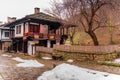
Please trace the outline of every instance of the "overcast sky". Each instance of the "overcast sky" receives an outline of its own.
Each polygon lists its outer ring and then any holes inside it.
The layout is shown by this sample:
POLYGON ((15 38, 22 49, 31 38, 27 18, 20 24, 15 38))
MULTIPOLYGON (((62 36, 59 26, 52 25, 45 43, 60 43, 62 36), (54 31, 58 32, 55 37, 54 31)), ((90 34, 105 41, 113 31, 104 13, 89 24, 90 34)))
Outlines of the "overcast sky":
POLYGON ((0 21, 7 22, 7 17, 14 17, 21 18, 28 14, 30 14, 34 13, 34 9, 35 7, 39 7, 42 12, 43 12, 43 10, 50 7, 50 3, 49 5, 50 1, 51 0, 0 0, 0 21))

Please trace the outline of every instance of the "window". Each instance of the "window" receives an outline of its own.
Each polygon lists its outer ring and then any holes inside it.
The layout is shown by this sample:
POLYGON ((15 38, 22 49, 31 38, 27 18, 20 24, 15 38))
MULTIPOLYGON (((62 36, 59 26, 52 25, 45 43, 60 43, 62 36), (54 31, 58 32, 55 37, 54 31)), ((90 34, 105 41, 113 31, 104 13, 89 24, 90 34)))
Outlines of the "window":
POLYGON ((5 32, 5 37, 9 37, 9 32, 5 32))
POLYGON ((21 34, 21 25, 17 25, 19 26, 16 26, 16 34, 21 34))
POLYGON ((47 34, 48 34, 48 25, 42 25, 41 23, 40 28, 40 33, 47 34))
POLYGON ((39 32, 39 25, 34 25, 30 24, 30 27, 29 31, 32 32, 39 32))

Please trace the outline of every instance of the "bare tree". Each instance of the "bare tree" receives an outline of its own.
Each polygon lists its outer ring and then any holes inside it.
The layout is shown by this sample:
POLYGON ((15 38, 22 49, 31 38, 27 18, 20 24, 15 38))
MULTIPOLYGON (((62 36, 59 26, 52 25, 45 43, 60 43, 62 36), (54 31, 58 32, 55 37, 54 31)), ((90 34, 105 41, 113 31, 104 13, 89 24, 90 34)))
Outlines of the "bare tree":
POLYGON ((51 7, 49 9, 45 9, 44 11, 52 15, 53 16, 58 18, 61 19, 63 18, 63 6, 61 2, 59 1, 61 0, 51 0, 50 5, 51 3, 51 7))
MULTIPOLYGON (((99 45, 99 43, 97 37, 95 33, 95 31, 101 27, 110 26, 107 24, 109 20, 108 19, 108 15, 111 10, 116 8, 116 6, 119 7, 116 5, 120 3, 120 1, 118 0, 62 0, 61 3, 56 3, 58 2, 54 3, 58 5, 53 6, 55 5, 52 6, 57 8, 54 10, 56 11, 60 14, 61 18, 66 18, 66 21, 67 19, 70 23, 72 22, 76 24, 76 23, 78 20, 81 24, 85 32, 91 37, 93 41, 95 46, 99 45), (75 16, 77 16, 77 18, 72 18, 75 16)), ((54 14, 57 14, 53 12, 51 12, 54 14)))
POLYGON ((116 7, 114 5, 115 1, 113 0, 80 0, 81 4, 80 15, 81 16, 80 21, 83 27, 85 32, 89 34, 92 39, 94 43, 94 45, 99 45, 99 43, 97 39, 97 37, 95 33, 95 30, 101 27, 103 27, 108 26, 107 21, 108 23, 108 19, 107 17, 108 13, 107 12, 111 9, 116 7))
POLYGON ((78 21, 75 16, 78 12, 79 14, 79 9, 78 11, 79 8, 76 0, 75 1, 73 0, 56 0, 58 1, 54 0, 51 0, 51 7, 52 5, 51 9, 46 9, 45 11, 50 14, 62 20, 63 26, 65 29, 66 27, 68 31, 68 35, 73 45, 73 39, 76 32, 76 31, 75 27, 78 25, 75 25, 79 22, 78 21), (77 5, 74 5, 75 4, 77 5))

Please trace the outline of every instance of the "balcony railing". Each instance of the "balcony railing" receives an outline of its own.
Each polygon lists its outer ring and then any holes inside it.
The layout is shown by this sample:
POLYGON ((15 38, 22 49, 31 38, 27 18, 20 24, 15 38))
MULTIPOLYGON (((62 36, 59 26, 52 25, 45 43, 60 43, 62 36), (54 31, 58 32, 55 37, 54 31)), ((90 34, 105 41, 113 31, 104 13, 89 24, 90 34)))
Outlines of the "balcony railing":
POLYGON ((56 34, 50 34, 48 35, 49 39, 54 40, 56 36, 56 34))
POLYGON ((60 38, 60 36, 53 33, 52 34, 48 34, 38 33, 28 32, 30 33, 25 33, 24 36, 34 37, 36 35, 40 36, 39 37, 39 39, 43 39, 41 38, 45 39, 56 40, 54 39, 60 38))
POLYGON ((44 34, 40 33, 39 36, 39 38, 48 38, 48 34, 44 34))

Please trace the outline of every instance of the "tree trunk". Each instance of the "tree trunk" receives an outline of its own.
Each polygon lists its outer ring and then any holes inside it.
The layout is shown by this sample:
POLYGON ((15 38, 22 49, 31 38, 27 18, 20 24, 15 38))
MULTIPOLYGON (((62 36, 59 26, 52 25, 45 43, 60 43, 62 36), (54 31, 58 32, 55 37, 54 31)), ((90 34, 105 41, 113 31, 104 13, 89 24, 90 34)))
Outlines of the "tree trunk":
POLYGON ((73 45, 73 36, 70 36, 70 40, 73 45))
POLYGON ((95 46, 98 46, 99 44, 98 39, 97 41, 97 37, 93 31, 89 31, 91 32, 88 32, 89 36, 91 37, 93 41, 95 46))

